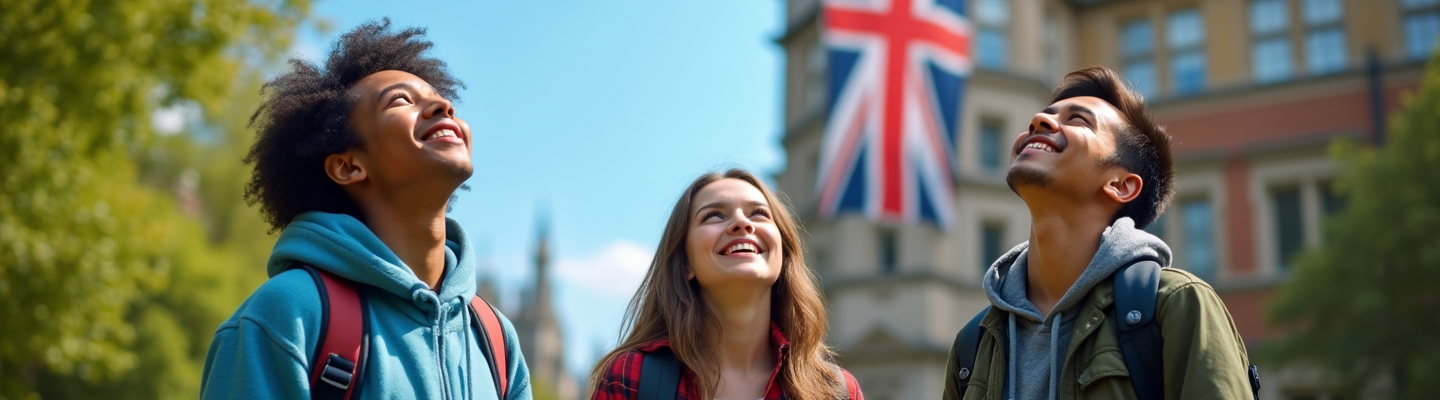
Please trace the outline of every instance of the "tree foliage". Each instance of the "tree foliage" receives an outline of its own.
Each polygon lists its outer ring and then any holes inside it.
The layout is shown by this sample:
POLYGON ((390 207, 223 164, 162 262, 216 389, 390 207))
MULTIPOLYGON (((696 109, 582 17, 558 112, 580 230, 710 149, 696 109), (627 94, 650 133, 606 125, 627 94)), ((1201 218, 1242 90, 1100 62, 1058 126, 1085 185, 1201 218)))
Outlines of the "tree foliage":
POLYGON ((0 173, 0 322, 0 399, 31 398, 43 393, 64 397, 194 397, 199 379, 199 364, 215 326, 229 314, 256 282, 269 243, 253 214, 233 218, 246 210, 239 199, 245 173, 238 161, 244 146, 242 104, 256 100, 233 94, 256 91, 258 84, 242 87, 248 72, 286 49, 295 26, 309 16, 309 1, 163 0, 159 1, 9 0, 0 9, 0 173), (195 135, 156 136, 151 119, 157 109, 192 104, 203 120, 189 125, 191 132, 210 132, 210 144, 194 141, 195 135), (174 187, 187 170, 191 181, 216 182, 198 189, 205 212, 186 216, 178 207, 174 187))
POLYGON ((1408 399, 1433 398, 1440 390, 1440 350, 1440 342, 1433 339, 1440 330, 1440 253, 1440 176, 1435 172, 1440 166, 1440 54, 1428 63, 1419 90, 1403 100, 1403 109, 1390 120, 1386 145, 1377 149, 1344 142, 1332 146, 1332 154, 1347 166, 1338 184, 1348 203, 1344 211, 1325 221, 1325 244, 1298 257, 1291 281, 1281 289, 1267 310, 1272 323, 1289 330, 1284 337, 1267 346, 1265 356, 1295 366, 1318 367, 1336 384, 1335 389, 1354 396, 1379 381, 1380 393, 1408 399))

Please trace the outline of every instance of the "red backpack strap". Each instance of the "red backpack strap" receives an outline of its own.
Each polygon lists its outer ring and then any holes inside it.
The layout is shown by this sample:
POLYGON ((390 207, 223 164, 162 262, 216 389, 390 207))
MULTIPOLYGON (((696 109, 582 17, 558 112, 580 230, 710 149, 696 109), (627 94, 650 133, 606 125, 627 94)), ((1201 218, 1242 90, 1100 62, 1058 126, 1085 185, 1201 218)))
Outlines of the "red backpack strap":
POLYGON ((487 302, 479 296, 473 296, 470 302, 470 311, 472 319, 472 324, 482 342, 479 346, 490 368, 498 396, 500 400, 506 400, 508 393, 508 372, 505 336, 497 311, 487 302))
POLYGON ((317 285, 322 305, 322 316, 318 344, 314 354, 310 382, 312 400, 347 400, 355 397, 368 350, 368 322, 364 317, 366 304, 352 282, 309 265, 299 266, 308 272, 317 285))

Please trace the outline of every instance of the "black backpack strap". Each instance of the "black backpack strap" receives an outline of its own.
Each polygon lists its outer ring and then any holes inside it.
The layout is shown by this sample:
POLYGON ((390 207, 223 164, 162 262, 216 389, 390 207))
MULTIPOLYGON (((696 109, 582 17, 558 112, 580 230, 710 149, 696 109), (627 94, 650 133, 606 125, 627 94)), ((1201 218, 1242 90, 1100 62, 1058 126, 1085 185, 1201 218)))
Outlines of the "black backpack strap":
POLYGON ((980 323, 992 308, 988 306, 974 316, 960 331, 953 346, 956 354, 958 367, 957 374, 954 378, 957 382, 956 387, 960 398, 963 398, 964 394, 968 387, 968 383, 973 374, 976 357, 980 341, 984 334, 985 329, 980 323))
POLYGON ((641 368, 637 400, 674 400, 677 396, 681 371, 680 364, 668 347, 662 347, 651 352, 644 353, 641 368))
POLYGON ((1252 364, 1248 368, 1248 374, 1254 400, 1259 400, 1259 394, 1261 386, 1260 379, 1257 366, 1252 364))
POLYGON ((1155 319, 1158 290, 1162 266, 1153 260, 1146 259, 1121 268, 1113 276, 1115 306, 1113 310, 1120 347, 1137 397, 1143 400, 1158 400, 1164 397, 1162 354, 1163 350, 1161 330, 1155 319))
POLYGON ((302 269, 308 273, 316 285, 321 305, 321 322, 313 357, 314 363, 311 373, 311 398, 317 400, 345 400, 358 398, 368 356, 370 329, 368 318, 368 303, 353 282, 306 264, 298 264, 291 269, 302 269), (341 336, 331 336, 332 332, 341 336))

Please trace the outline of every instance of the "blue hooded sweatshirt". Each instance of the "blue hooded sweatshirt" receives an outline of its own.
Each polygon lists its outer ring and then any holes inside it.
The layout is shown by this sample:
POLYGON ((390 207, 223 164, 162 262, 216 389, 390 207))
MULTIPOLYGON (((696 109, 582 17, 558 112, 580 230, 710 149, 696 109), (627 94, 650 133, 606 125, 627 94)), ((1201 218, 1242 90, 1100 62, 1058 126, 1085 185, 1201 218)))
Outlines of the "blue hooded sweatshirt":
POLYGON ((369 304, 370 347, 359 396, 364 399, 422 398, 433 399, 532 400, 529 377, 512 323, 500 315, 506 342, 508 399, 498 399, 490 369, 480 349, 480 340, 471 327, 467 304, 476 291, 475 266, 470 242, 457 222, 446 218, 445 274, 438 292, 430 290, 368 227, 349 215, 310 212, 299 215, 281 232, 268 263, 269 280, 256 290, 227 321, 218 327, 206 357, 200 396, 205 399, 310 399, 309 378, 321 323, 321 303, 316 285, 306 271, 290 268, 298 264, 309 264, 355 282, 369 304))

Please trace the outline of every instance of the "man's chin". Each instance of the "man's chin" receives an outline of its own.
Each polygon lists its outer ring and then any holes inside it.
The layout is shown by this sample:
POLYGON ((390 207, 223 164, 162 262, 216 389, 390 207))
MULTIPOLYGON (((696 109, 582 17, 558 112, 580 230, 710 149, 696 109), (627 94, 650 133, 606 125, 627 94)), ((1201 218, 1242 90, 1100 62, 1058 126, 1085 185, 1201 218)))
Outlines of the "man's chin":
POLYGON ((442 173, 456 179, 461 182, 469 179, 474 174, 474 165, 468 157, 463 158, 457 157, 446 157, 442 159, 437 160, 442 173))
POLYGON ((1016 165, 1009 170, 1006 176, 1006 182, 1013 192, 1019 193, 1017 189, 1022 186, 1028 186, 1042 188, 1050 186, 1053 181, 1053 177, 1047 171, 1023 165, 1016 165))

